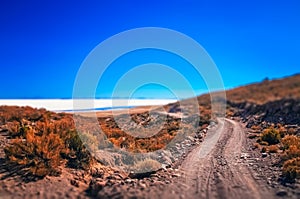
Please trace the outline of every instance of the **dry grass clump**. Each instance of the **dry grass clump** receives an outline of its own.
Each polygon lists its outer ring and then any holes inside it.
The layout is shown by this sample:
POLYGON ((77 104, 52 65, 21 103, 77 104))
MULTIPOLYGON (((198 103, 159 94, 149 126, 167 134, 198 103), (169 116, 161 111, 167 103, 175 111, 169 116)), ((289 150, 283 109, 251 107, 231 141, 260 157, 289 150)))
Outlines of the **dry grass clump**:
POLYGON ((283 148, 284 152, 282 156, 282 159, 283 161, 288 160, 294 158, 300 157, 300 138, 294 135, 288 135, 283 138, 281 143, 283 148))
POLYGON ((157 161, 149 158, 138 162, 134 165, 133 169, 135 173, 143 173, 155 171, 159 170, 161 167, 161 163, 160 163, 157 161))

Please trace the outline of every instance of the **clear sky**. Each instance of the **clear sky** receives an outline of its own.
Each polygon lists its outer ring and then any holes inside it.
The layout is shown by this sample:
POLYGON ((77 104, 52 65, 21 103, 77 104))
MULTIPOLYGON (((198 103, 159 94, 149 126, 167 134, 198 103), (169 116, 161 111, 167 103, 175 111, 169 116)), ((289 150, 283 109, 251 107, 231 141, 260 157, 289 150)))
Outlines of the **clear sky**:
MULTIPOLYGON (((10 0, 1 2, 0 9, 0 57, 1 75, 0 98, 72 98, 73 84, 78 70, 82 62, 91 50, 110 36, 129 29, 143 27, 160 27, 169 28, 183 33, 194 39, 202 45, 210 55, 220 70, 226 89, 253 82, 260 81, 266 77, 275 78, 300 73, 300 1, 296 0, 277 1, 273 0, 260 1, 256 0, 247 1, 185 0, 153 0, 149 1, 133 0, 64 1, 34 1, 10 0)), ((116 61, 115 65, 103 80, 108 85, 113 85, 121 75, 120 65, 126 64, 129 71, 131 64, 130 60, 136 60, 129 55, 116 61)), ((183 70, 197 92, 205 90, 205 86, 197 82, 189 70, 183 70)), ((176 62, 175 67, 188 67, 182 61, 162 52, 155 58, 168 57, 170 63, 176 62)), ((147 90, 155 96, 155 89, 160 89, 155 86, 148 85, 139 91, 136 95, 141 98, 147 90)), ((110 97, 110 91, 108 87, 105 91, 97 91, 97 97, 110 97)), ((134 55, 139 57, 139 51, 134 55)), ((138 59, 140 62, 148 60, 138 59)))

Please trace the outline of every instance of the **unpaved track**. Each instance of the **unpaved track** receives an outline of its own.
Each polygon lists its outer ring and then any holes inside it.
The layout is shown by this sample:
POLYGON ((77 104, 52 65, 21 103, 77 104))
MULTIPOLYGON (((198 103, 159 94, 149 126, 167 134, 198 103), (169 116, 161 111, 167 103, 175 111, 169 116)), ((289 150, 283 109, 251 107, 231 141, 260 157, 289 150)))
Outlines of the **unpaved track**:
POLYGON ((246 138, 243 129, 239 123, 228 119, 219 119, 219 123, 217 127, 210 129, 203 143, 192 151, 186 158, 182 164, 180 170, 182 171, 183 175, 176 180, 176 183, 173 183, 163 189, 157 196, 164 198, 244 198, 273 198, 275 197, 264 183, 255 181, 251 172, 245 163, 241 158, 246 146, 246 138))

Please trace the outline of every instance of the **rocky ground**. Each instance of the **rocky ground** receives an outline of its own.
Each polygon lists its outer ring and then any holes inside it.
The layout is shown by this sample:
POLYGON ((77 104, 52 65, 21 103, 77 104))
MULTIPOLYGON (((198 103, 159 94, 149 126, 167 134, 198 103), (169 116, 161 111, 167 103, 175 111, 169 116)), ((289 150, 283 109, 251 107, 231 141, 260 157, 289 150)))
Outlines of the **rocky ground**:
MULTIPOLYGON (((0 128, 0 162, 1 160, 0 175, 1 183, 0 192, 1 198, 91 198, 135 198, 133 197, 143 198, 151 192, 149 187, 163 188, 163 185, 173 183, 176 178, 181 175, 177 168, 189 152, 200 144, 203 140, 207 131, 207 128, 202 129, 186 137, 182 142, 175 145, 170 149, 174 155, 166 163, 163 168, 156 172, 152 172, 142 176, 130 173, 126 173, 117 169, 111 168, 100 163, 95 163, 88 171, 63 167, 60 169, 62 173, 59 177, 51 176, 47 176, 42 179, 28 181, 21 177, 16 168, 9 165, 5 158, 4 147, 8 145, 12 140, 8 133, 5 122, 0 128)), ((143 122, 143 116, 140 122, 143 122)), ((171 116, 176 118, 176 115, 171 116)), ((111 121, 106 119, 107 122, 111 121)))
MULTIPOLYGON (((239 135, 245 138, 237 137, 233 140, 229 137, 221 137, 212 153, 204 160, 199 160, 199 151, 205 142, 194 147, 187 156, 179 161, 170 168, 164 169, 143 179, 135 179, 127 178, 116 183, 111 186, 98 186, 98 191, 97 196, 101 198, 156 198, 160 197, 169 198, 242 198, 278 198, 282 197, 287 198, 299 198, 300 194, 299 183, 287 184, 282 184, 280 180, 281 169, 275 166, 278 161, 277 155, 272 153, 264 154, 253 148, 253 140, 247 138, 247 134, 252 130, 241 127, 244 129, 239 135), (230 151, 223 153, 224 147, 230 151), (239 145, 239 139, 244 141, 239 145), (229 141, 224 142, 227 138, 229 141), (239 146, 238 150, 235 146, 239 146), (228 143, 228 146, 223 144, 228 143)), ((230 128, 226 130, 230 133, 230 128)), ((213 143, 209 140, 209 144, 213 143)))
MULTIPOLYGON (((115 169, 110 169, 99 164, 88 171, 64 168, 61 177, 45 177, 44 179, 32 182, 25 182, 18 176, 8 176, 6 171, 3 151, 1 149, 1 183, 0 192, 2 198, 91 198, 155 198, 164 195, 165 197, 170 196, 174 198, 185 198, 204 197, 207 191, 210 190, 216 193, 225 194, 216 190, 231 189, 222 187, 225 184, 229 184, 232 182, 220 181, 217 173, 227 168, 228 165, 233 163, 221 153, 217 152, 212 154, 213 166, 210 162, 203 164, 208 168, 204 168, 202 173, 200 167, 196 175, 200 178, 212 180, 209 187, 198 185, 202 187, 197 192, 190 188, 195 186, 195 179, 190 179, 191 174, 196 171, 191 166, 195 167, 194 163, 200 161, 191 158, 197 149, 203 145, 202 140, 206 138, 207 128, 200 133, 186 139, 184 142, 176 145, 176 149, 181 156, 169 166, 156 172, 150 173, 145 176, 132 175, 115 169), (206 176, 209 166, 213 168, 219 168, 209 177, 206 176), (195 192, 194 196, 189 193, 195 192)), ((258 150, 253 149, 253 140, 246 137, 253 132, 250 128, 243 131, 245 139, 241 146, 241 150, 233 160, 241 166, 235 167, 232 172, 240 172, 234 169, 246 168, 237 175, 242 175, 249 174, 249 178, 254 180, 259 186, 257 189, 267 190, 268 196, 272 198, 280 197, 293 198, 298 198, 300 195, 299 183, 287 184, 281 184, 280 177, 281 172, 279 167, 277 167, 278 155, 270 153, 264 155, 258 150)), ((9 142, 4 131, 2 130, 0 140, 1 148, 9 142)), ((249 195, 230 195, 238 197, 250 198, 252 192, 248 189, 249 195)), ((219 198, 219 196, 209 193, 209 198, 219 198)), ((220 143, 227 143, 219 139, 220 143)), ((235 194, 241 194, 240 191, 235 194)), ((236 183, 240 182, 238 179, 236 183)))

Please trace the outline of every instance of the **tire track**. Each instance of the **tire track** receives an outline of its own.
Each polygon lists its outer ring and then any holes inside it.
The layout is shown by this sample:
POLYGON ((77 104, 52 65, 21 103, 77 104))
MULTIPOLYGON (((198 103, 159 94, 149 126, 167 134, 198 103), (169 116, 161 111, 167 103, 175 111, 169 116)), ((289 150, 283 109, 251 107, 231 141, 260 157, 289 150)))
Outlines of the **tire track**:
POLYGON ((177 179, 176 183, 171 184, 163 189, 164 192, 157 194, 163 198, 241 198, 246 199, 255 198, 276 198, 261 182, 257 182, 248 168, 240 159, 242 153, 246 151, 246 138, 243 129, 239 123, 228 119, 218 119, 218 125, 214 128, 210 129, 203 143, 189 154, 183 162, 180 168, 183 174, 182 176, 177 179))

